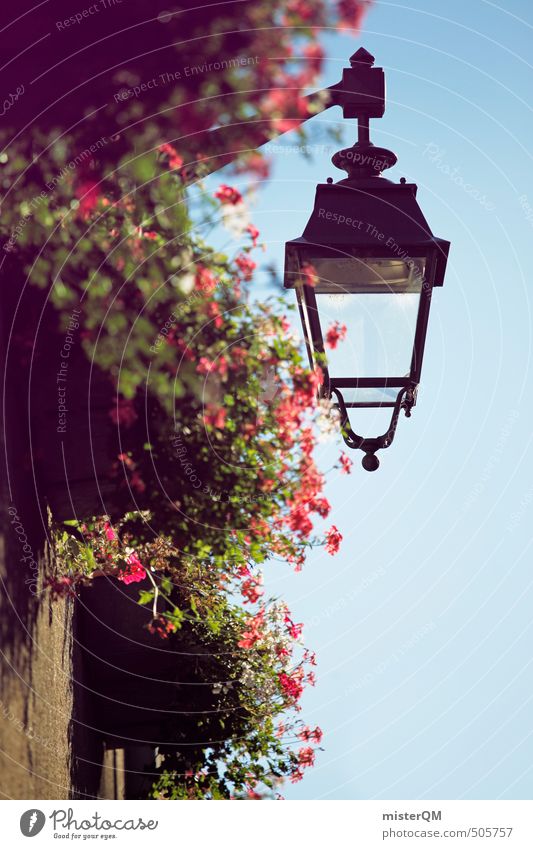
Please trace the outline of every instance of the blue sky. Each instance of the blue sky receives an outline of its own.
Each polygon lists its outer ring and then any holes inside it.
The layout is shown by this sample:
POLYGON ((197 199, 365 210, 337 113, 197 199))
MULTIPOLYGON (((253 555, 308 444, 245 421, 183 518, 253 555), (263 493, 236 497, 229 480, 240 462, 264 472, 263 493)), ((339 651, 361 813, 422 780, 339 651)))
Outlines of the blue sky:
MULTIPOLYGON (((530 540, 533 521, 533 467, 531 445, 531 277, 533 233, 531 66, 533 7, 525 0, 507 0, 505 6, 483 0, 412 0, 407 4, 379 1, 368 16, 361 36, 331 34, 322 39, 328 55, 324 84, 336 82, 351 53, 363 44, 387 73, 387 107, 384 119, 372 122, 371 140, 395 151, 400 162, 387 176, 417 182, 419 202, 435 234, 452 242, 446 285, 434 294, 419 400, 410 420, 401 418, 393 447, 382 453, 379 471, 366 474, 355 451, 353 475, 330 474, 327 489, 333 521, 345 535, 341 553, 333 559, 319 549, 310 558, 303 573, 295 576, 279 565, 270 569, 269 589, 287 598, 297 620, 306 622, 305 638, 319 656, 318 685, 304 698, 305 719, 324 728, 323 752, 302 783, 287 788, 287 799, 531 798, 533 783, 533 576, 530 540)), ((324 136, 324 126, 344 123, 346 142, 355 140, 355 122, 344 121, 336 107, 309 122, 309 145, 317 145, 311 162, 290 148, 300 143, 292 133, 282 137, 287 150, 275 150, 273 176, 256 197, 253 218, 267 244, 266 260, 282 265, 284 240, 301 235, 312 206, 316 182, 343 177, 329 162, 338 146, 324 136)), ((319 464, 328 469, 339 455, 341 441, 320 447, 319 464)))

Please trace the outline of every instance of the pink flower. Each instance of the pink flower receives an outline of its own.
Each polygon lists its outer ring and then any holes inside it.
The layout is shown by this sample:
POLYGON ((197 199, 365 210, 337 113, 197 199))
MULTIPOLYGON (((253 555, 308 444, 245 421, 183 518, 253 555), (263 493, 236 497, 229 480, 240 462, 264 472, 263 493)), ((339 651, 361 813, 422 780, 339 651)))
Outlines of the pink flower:
POLYGON ((110 523, 106 521, 104 525, 104 532, 106 537, 108 541, 113 541, 117 539, 117 536, 112 527, 110 523))
POLYGON ((222 184, 218 190, 216 191, 214 196, 223 204, 227 204, 236 205, 242 202, 243 200, 241 193, 236 189, 225 184, 222 184))
POLYGON ((342 535, 334 525, 333 525, 326 535, 326 550, 331 556, 337 553, 339 549, 340 543, 343 539, 342 535))
POLYGON ((344 341, 347 331, 346 325, 342 325, 336 320, 329 328, 326 335, 326 343, 330 349, 334 350, 336 348, 339 341, 344 341))
POLYGON ((135 582, 140 582, 146 578, 146 571, 145 569, 134 552, 131 552, 125 560, 129 567, 129 571, 123 570, 118 574, 118 579, 128 585, 135 582))
POLYGON ((340 456, 340 462, 342 466, 342 473, 346 474, 350 474, 353 463, 347 455, 343 452, 340 456))

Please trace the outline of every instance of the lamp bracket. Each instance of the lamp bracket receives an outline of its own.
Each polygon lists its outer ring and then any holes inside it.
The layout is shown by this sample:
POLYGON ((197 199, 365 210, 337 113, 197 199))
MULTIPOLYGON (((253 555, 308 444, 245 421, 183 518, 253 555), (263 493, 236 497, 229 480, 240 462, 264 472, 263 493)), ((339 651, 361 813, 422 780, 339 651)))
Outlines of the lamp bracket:
POLYGON ((410 417, 412 408, 416 404, 417 385, 411 385, 401 389, 397 396, 389 426, 386 432, 380 436, 372 438, 367 438, 360 436, 353 431, 344 399, 340 390, 334 386, 329 389, 329 398, 332 392, 337 397, 337 402, 334 406, 340 413, 340 421, 343 438, 347 446, 353 449, 358 449, 364 452, 362 464, 367 471, 375 471, 379 466, 379 460, 375 455, 378 450, 389 447, 393 442, 401 410, 404 410, 406 417, 410 417))

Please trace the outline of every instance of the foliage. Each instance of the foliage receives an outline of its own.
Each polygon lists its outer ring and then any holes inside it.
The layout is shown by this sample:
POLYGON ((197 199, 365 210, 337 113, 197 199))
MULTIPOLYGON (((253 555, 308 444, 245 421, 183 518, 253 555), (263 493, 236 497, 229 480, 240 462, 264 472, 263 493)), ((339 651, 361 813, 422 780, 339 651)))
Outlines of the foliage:
MULTIPOLYGON (((50 580, 52 594, 70 592, 103 573, 140 586, 140 603, 152 608, 151 630, 170 642, 185 631, 219 661, 205 670, 216 708, 190 727, 188 746, 170 746, 154 793, 157 798, 258 798, 275 790, 284 776, 299 781, 323 735, 297 719, 304 685, 314 683, 314 656, 299 644, 301 630, 282 601, 264 599, 260 567, 268 560, 280 559, 300 570, 310 545, 325 543, 329 554, 337 552, 342 537, 334 525, 322 540, 313 524, 327 517, 331 507, 321 493, 324 481, 313 460, 315 418, 329 419, 330 404, 315 405, 321 373, 306 370, 280 303, 257 304, 249 300, 259 233, 248 219, 243 192, 223 184, 214 197, 208 197, 197 180, 226 159, 209 128, 225 124, 224 149, 233 150, 235 173, 265 179, 269 165, 253 149, 270 134, 298 127, 310 112, 302 92, 315 81, 324 61, 316 30, 323 25, 358 26, 364 3, 344 0, 331 7, 319 0, 292 0, 283 4, 242 4, 243 19, 230 48, 259 60, 195 79, 196 98, 190 98, 191 82, 181 81, 148 99, 130 96, 63 131, 41 121, 33 134, 18 138, 0 154, 3 195, 1 229, 4 250, 29 281, 46 292, 64 331, 74 310, 80 310, 80 337, 88 360, 112 381, 116 400, 108 414, 122 445, 109 471, 115 486, 105 514, 55 527, 56 573, 50 580), (211 250, 206 233, 220 219, 239 236, 232 256, 211 250)), ((133 88, 142 80, 136 63, 116 70, 110 85, 133 88)), ((222 25, 209 41, 206 61, 220 55, 222 25)), ((328 339, 333 348, 345 331, 335 326, 328 339)))

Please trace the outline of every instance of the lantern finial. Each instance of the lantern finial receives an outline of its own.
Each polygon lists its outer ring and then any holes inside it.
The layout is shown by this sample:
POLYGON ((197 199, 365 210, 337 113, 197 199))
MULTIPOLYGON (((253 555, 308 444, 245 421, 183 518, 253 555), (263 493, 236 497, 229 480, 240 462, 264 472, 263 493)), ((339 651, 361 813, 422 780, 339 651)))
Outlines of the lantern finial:
POLYGON ((335 166, 347 172, 349 178, 343 182, 356 183, 371 177, 379 177, 383 171, 393 166, 398 160, 392 151, 374 146, 370 141, 369 126, 369 119, 383 116, 385 108, 385 81, 383 69, 373 67, 375 59, 365 48, 361 47, 350 57, 350 68, 344 68, 342 81, 331 90, 335 104, 342 105, 344 118, 358 118, 358 141, 353 146, 339 151, 333 156, 332 161, 335 166))

